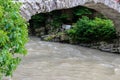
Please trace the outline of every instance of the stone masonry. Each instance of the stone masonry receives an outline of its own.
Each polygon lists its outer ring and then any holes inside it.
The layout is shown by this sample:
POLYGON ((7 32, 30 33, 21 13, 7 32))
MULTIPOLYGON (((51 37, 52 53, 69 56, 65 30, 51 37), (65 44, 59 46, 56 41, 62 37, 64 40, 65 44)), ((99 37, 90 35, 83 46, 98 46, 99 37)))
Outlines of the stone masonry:
MULTIPOLYGON (((85 6, 89 8, 94 9, 99 12, 101 13, 110 19, 114 22, 115 26, 116 29, 119 34, 119 38, 120 36, 120 2, 119 2, 115 0, 14 0, 17 2, 21 2, 23 4, 20 9, 21 9, 21 12, 20 12, 23 17, 28 21, 31 19, 31 16, 36 15, 34 14, 49 12, 55 10, 61 9, 65 9, 74 7, 79 6, 85 6)), ((120 40, 118 44, 119 44, 120 47, 120 40)))
POLYGON ((28 22, 31 18, 31 16, 35 15, 35 14, 48 12, 59 9, 63 9, 70 8, 78 6, 84 6, 94 9, 99 12, 106 16, 112 20, 113 20, 114 23, 116 27, 116 29, 119 33, 120 31, 120 3, 115 0, 15 0, 16 2, 20 2, 24 4, 21 7, 21 14, 28 22))

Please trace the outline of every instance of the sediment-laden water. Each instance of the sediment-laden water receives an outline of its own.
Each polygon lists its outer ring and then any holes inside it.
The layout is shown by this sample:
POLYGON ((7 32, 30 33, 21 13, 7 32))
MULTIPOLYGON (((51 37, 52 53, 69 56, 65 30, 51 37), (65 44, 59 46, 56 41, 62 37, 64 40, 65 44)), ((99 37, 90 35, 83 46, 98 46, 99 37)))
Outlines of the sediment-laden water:
POLYGON ((29 42, 26 46, 28 50, 28 55, 24 57, 21 63, 17 69, 13 76, 13 80, 120 80, 120 55, 118 54, 109 53, 105 52, 100 52, 102 51, 87 48, 74 45, 57 43, 52 42, 48 42, 40 41, 40 39, 39 38, 31 37, 29 42))

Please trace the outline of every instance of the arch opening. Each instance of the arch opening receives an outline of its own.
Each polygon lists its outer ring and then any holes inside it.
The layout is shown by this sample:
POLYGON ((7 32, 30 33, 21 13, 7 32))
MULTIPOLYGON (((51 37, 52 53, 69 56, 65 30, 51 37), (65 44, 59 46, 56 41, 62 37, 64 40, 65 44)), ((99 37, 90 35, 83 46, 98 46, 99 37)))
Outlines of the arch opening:
POLYGON ((28 22, 31 18, 31 16, 32 16, 39 13, 44 13, 49 12, 55 10, 70 8, 78 6, 87 6, 85 7, 91 8, 101 13, 106 16, 112 20, 113 20, 116 29, 118 34, 120 35, 120 27, 119 22, 120 24, 119 20, 120 22, 120 5, 118 0, 118 2, 115 0, 89 0, 91 1, 87 0, 66 0, 68 1, 60 0, 43 0, 35 1, 37 0, 31 1, 27 1, 29 0, 24 1, 22 0, 18 0, 24 4, 21 7, 21 14, 28 22))
MULTIPOLYGON (((113 29, 114 24, 108 18, 97 11, 96 10, 81 6, 78 6, 78 7, 67 9, 56 10, 51 12, 37 14, 37 15, 32 16, 31 20, 29 20, 30 25, 29 28, 30 34, 40 37, 42 40, 53 41, 69 43, 79 44, 83 46, 92 47, 94 48, 103 47, 100 49, 104 51, 115 52, 119 53, 118 46, 119 48, 118 37, 115 33, 116 33, 114 27, 113 29), (93 29, 89 28, 90 25, 86 27, 83 26, 85 22, 81 23, 82 20, 83 21, 87 21, 87 19, 89 24, 97 24, 97 20, 98 21, 99 26, 97 28, 93 29), (100 26, 102 26, 103 26, 101 34, 104 33, 106 33, 106 34, 97 37, 92 37, 94 36, 98 36, 97 34, 91 35, 94 33, 99 33, 94 30, 101 27, 100 26), (84 33, 80 36, 75 36, 77 37, 83 37, 81 38, 75 38, 78 40, 74 40, 75 37, 74 38, 75 34, 73 35, 72 33, 75 31, 74 30, 78 31, 77 33, 84 33), (81 31, 78 29, 79 30, 74 29, 73 25, 74 27, 76 24, 78 28, 80 24, 82 24, 82 29, 85 28, 87 29, 81 31), (107 27, 102 25, 99 24, 100 22, 99 21, 103 22, 100 24, 105 24, 106 26, 108 22, 109 26, 111 26, 113 27, 109 27, 109 29, 105 28, 107 27), (93 30, 93 33, 89 34, 89 30, 91 33, 93 30), (106 40, 101 37, 105 37, 106 36, 106 40), (69 32, 69 31, 74 31, 72 32, 68 33, 65 32, 69 32), (74 37, 73 38, 73 40, 71 40, 71 37, 74 37), (106 21, 106 23, 102 21, 102 20, 106 21), (109 34, 108 35, 106 32, 111 33, 109 34), (108 49, 109 46, 109 51, 108 49), (84 34, 84 38, 83 36, 84 34), (113 49, 114 47, 114 51, 113 49), (86 35, 87 34, 89 35, 86 35), (102 46, 103 45, 105 46, 102 46)), ((99 28, 98 31, 100 30, 99 28)))

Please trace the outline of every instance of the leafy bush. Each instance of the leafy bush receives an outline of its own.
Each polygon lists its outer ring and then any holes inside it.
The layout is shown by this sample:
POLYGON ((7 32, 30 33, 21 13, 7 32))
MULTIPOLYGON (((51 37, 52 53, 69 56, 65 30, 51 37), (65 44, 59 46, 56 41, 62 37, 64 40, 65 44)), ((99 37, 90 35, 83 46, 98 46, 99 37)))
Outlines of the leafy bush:
POLYGON ((39 23, 36 24, 35 22, 34 24, 40 27, 40 26, 37 25, 38 24, 40 25, 44 24, 45 25, 41 27, 45 27, 46 27, 47 30, 45 31, 48 31, 48 34, 56 34, 61 31, 62 24, 71 24, 75 23, 75 25, 73 25, 73 29, 68 30, 67 33, 70 39, 70 41, 77 43, 88 43, 104 41, 111 42, 112 40, 112 39, 116 38, 116 34, 115 31, 114 26, 111 20, 107 19, 106 17, 94 10, 81 6, 73 8, 72 9, 67 11, 68 10, 63 10, 63 11, 61 10, 53 11, 49 13, 45 14, 40 14, 36 15, 32 18, 34 22, 34 20, 39 23), (86 17, 81 17, 83 16, 88 16, 86 17), (44 16, 45 15, 47 16, 44 16))
POLYGON ((27 26, 25 21, 21 16, 19 12, 20 4, 18 3, 13 3, 12 0, 0 0, 0 80, 2 79, 2 76, 7 76, 12 75, 13 72, 16 68, 20 61, 20 57, 15 57, 16 54, 21 54, 25 55, 27 51, 26 51, 25 47, 25 43, 26 43, 28 39, 27 26))
POLYGON ((83 15, 87 15, 92 14, 92 13, 91 9, 85 7, 79 6, 81 7, 77 7, 70 10, 69 9, 63 10, 58 10, 47 13, 43 13, 37 14, 33 16, 32 17, 30 21, 30 27, 29 27, 31 32, 33 35, 37 33, 36 31, 35 33, 35 29, 41 28, 41 27, 45 28, 46 32, 46 34, 49 33, 54 32, 56 35, 56 31, 61 28, 62 24, 72 24, 72 22, 76 22, 79 18, 80 17, 83 15))
POLYGON ((74 26, 73 24, 73 28, 67 31, 67 33, 70 37, 70 38, 73 42, 82 43, 89 43, 93 42, 106 41, 108 42, 115 38, 116 38, 116 34, 114 26, 111 20, 106 19, 96 18, 93 20, 88 19, 90 18, 83 16, 85 17, 83 17, 77 21, 77 22, 74 26))

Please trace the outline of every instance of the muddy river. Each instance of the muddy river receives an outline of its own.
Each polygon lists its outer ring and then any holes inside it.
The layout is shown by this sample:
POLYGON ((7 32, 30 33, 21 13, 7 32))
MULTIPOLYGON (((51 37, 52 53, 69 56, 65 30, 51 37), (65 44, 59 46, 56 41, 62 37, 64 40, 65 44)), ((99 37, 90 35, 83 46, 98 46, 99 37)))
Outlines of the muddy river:
POLYGON ((14 74, 12 79, 15 80, 120 80, 120 55, 118 54, 109 53, 105 52, 102 52, 98 50, 92 49, 87 48, 74 45, 57 43, 51 42, 40 41, 40 39, 35 37, 30 37, 30 41, 29 42, 26 46, 28 50, 28 55, 24 57, 23 58, 21 63, 18 67, 14 74))

